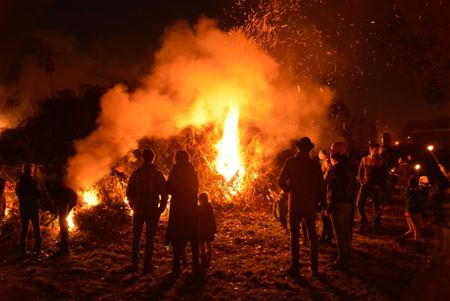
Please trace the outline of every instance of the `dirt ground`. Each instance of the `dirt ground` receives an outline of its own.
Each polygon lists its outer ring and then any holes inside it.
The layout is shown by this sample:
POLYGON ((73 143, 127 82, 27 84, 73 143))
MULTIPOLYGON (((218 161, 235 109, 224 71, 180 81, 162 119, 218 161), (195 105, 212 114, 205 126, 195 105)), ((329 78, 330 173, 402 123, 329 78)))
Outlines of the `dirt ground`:
POLYGON ((426 242, 418 251, 412 242, 400 247, 393 239, 407 229, 402 213, 402 205, 400 203, 383 206, 383 230, 378 234, 354 235, 354 251, 351 263, 347 270, 336 270, 329 267, 337 254, 333 245, 321 244, 319 248, 319 277, 312 278, 308 269, 308 247, 301 245, 301 277, 296 279, 287 277, 284 271, 289 265, 290 256, 288 234, 271 215, 270 208, 244 209, 237 206, 227 206, 216 210, 219 232, 216 240, 213 244, 214 252, 211 264, 203 277, 192 276, 187 266, 178 278, 171 276, 171 251, 163 245, 166 220, 162 220, 156 239, 154 255, 155 271, 147 275, 141 272, 131 273, 126 269, 130 262, 130 246, 131 236, 128 231, 114 241, 103 242, 74 240, 71 255, 63 257, 42 256, 38 260, 28 259, 19 262, 12 245, 3 243, 0 258, 0 300, 209 300, 446 300, 450 300, 450 275, 448 267, 430 268, 427 263, 432 253, 432 234, 430 222, 427 220, 426 242))

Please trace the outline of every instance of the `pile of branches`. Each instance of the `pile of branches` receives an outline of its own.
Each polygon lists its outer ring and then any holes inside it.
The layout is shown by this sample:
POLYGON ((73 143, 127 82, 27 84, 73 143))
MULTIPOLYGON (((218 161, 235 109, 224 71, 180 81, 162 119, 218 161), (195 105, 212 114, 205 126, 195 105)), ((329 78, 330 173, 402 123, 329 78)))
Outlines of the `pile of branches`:
POLYGON ((131 225, 131 211, 128 205, 124 202, 125 196, 125 186, 124 175, 113 173, 101 180, 95 187, 98 192, 99 204, 95 206, 86 208, 78 205, 74 210, 74 222, 77 228, 78 234, 78 238, 88 241, 98 241, 115 239, 119 237, 125 236, 131 225))
POLYGON ((167 177, 174 163, 174 155, 177 150, 184 149, 188 151, 199 176, 199 191, 207 191, 210 195, 211 199, 215 204, 220 206, 231 203, 244 207, 242 208, 252 207, 256 204, 266 205, 271 200, 270 195, 272 191, 277 190, 276 185, 281 166, 272 158, 265 157, 261 150, 263 147, 260 143, 259 137, 256 133, 251 140, 247 141, 241 145, 241 150, 245 163, 244 167, 245 171, 243 175, 236 174, 230 181, 226 181, 226 179, 215 170, 215 162, 217 155, 216 143, 220 140, 221 133, 213 126, 200 128, 185 128, 178 136, 167 139, 145 139, 140 142, 139 148, 152 148, 156 154, 156 164, 163 172, 167 177), (241 184, 241 189, 236 188, 241 184))

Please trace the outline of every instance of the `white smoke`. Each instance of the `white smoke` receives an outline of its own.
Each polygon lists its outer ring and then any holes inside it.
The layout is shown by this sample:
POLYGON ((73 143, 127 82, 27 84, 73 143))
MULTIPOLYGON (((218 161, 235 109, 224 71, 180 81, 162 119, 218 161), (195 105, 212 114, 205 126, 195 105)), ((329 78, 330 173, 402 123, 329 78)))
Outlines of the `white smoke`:
POLYGON ((289 80, 288 76, 283 74, 278 63, 238 31, 225 32, 217 28, 215 21, 202 17, 193 29, 187 22, 178 22, 166 31, 161 48, 155 57, 155 64, 149 75, 142 80, 142 87, 130 93, 124 86, 119 85, 110 90, 102 97, 101 104, 102 111, 97 121, 99 128, 86 138, 75 143, 76 155, 69 160, 67 183, 75 189, 85 189, 107 174, 115 162, 137 146, 137 141, 145 137, 167 137, 178 133, 180 129, 190 125, 199 127, 212 123, 222 123, 229 106, 239 106, 241 122, 257 127, 268 144, 266 151, 274 151, 287 145, 288 141, 308 131, 313 137, 318 135, 317 125, 312 121, 322 113, 331 99, 332 93, 326 89, 310 83, 297 84, 289 80))

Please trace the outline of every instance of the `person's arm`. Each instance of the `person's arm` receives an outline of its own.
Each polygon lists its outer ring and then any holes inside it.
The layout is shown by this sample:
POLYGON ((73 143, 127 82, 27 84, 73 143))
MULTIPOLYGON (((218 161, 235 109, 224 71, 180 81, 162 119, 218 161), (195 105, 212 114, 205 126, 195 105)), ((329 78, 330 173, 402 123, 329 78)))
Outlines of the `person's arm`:
POLYGON ((450 175, 448 171, 446 169, 442 164, 438 164, 439 166, 439 168, 442 174, 448 179, 449 179, 450 175))
POLYGON ((136 176, 135 171, 131 176, 127 186, 126 195, 128 199, 129 205, 132 209, 133 208, 135 203, 136 189, 136 176))
POLYGON ((278 181, 278 184, 283 191, 287 193, 288 192, 290 191, 289 182, 289 178, 288 165, 287 163, 289 162, 286 162, 283 168, 278 181))
POLYGON ((364 179, 363 181, 364 177, 364 158, 362 158, 359 165, 357 176, 357 180, 362 186, 364 179))
POLYGON ((215 217, 214 212, 214 211, 211 204, 210 205, 210 211, 212 222, 213 229, 213 233, 217 234, 217 226, 215 217))

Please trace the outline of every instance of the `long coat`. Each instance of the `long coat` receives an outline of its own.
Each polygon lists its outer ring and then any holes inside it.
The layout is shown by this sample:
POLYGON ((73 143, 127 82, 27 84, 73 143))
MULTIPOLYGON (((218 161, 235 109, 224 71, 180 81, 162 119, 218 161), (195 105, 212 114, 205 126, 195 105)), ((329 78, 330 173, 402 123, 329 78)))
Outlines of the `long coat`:
POLYGON ((197 239, 197 222, 198 224, 197 210, 198 175, 191 163, 187 162, 185 163, 179 163, 175 164, 169 175, 167 183, 167 191, 171 196, 169 219, 166 237, 166 245, 170 242, 183 240, 182 241, 197 239))
POLYGON ((313 161, 308 154, 299 153, 295 156, 290 158, 286 161, 281 173, 279 180, 279 185, 283 191, 289 193, 289 214, 290 218, 314 218, 316 211, 318 201, 320 194, 324 192, 325 188, 321 168, 318 162, 313 161))

